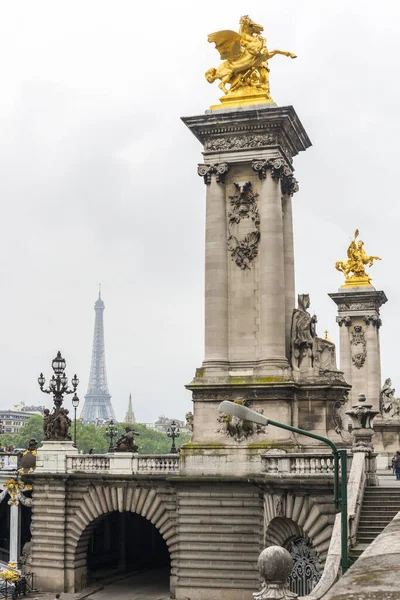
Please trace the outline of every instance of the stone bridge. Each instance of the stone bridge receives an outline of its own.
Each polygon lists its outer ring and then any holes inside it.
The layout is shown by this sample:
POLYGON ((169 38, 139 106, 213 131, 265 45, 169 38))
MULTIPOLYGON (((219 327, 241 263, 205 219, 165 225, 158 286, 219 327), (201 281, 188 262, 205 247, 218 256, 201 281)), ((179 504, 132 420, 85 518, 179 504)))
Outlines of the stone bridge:
POLYGON ((232 600, 250 598, 259 585, 257 558, 264 545, 286 545, 300 539, 312 549, 320 570, 326 558, 335 516, 332 499, 333 467, 331 456, 326 454, 261 455, 259 473, 246 477, 231 474, 190 473, 185 466, 185 457, 125 454, 103 455, 80 455, 66 452, 63 460, 52 464, 54 457, 39 451, 36 471, 31 477, 34 488, 33 505, 31 570, 35 572, 38 589, 49 590, 79 591, 87 585, 97 568, 118 570, 127 567, 127 558, 132 555, 145 567, 159 566, 161 559, 167 557, 171 598, 197 600, 227 599, 232 600))

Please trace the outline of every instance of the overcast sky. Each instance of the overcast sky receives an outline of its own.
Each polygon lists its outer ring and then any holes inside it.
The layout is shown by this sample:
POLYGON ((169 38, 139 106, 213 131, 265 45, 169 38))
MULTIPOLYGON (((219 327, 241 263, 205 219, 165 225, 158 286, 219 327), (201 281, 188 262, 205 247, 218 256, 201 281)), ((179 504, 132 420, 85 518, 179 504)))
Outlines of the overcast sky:
POLYGON ((180 116, 201 114, 221 96, 216 85, 208 85, 203 72, 220 61, 213 44, 207 44, 207 34, 222 29, 236 29, 243 13, 264 25, 269 47, 297 52, 296 61, 277 56, 270 63, 272 96, 280 106, 293 104, 314 146, 294 160, 301 191, 294 196, 296 275, 297 293, 311 293, 312 310, 318 314, 320 336, 326 328, 334 342, 338 342, 335 306, 326 294, 339 288, 343 277, 333 268, 336 260, 345 258, 350 237, 358 227, 368 253, 384 257, 371 271, 376 289, 384 289, 390 301, 382 308, 382 378, 391 376, 400 393, 398 350, 400 327, 397 307, 400 301, 399 254, 400 207, 398 202, 400 7, 398 0, 324 2, 317 0, 203 2, 96 0, 2 2, 0 24, 1 83, 0 104, 1 291, 0 378, 2 409, 20 401, 41 405, 49 399, 39 392, 36 380, 40 370, 49 377, 51 360, 59 348, 67 360, 67 374, 78 373, 82 401, 87 388, 91 356, 95 303, 99 281, 103 290, 108 382, 118 419, 124 418, 130 391, 138 421, 152 422, 161 414, 182 419, 191 406, 190 393, 184 389, 203 360, 204 185, 195 168, 201 160, 201 146, 180 120, 180 116))

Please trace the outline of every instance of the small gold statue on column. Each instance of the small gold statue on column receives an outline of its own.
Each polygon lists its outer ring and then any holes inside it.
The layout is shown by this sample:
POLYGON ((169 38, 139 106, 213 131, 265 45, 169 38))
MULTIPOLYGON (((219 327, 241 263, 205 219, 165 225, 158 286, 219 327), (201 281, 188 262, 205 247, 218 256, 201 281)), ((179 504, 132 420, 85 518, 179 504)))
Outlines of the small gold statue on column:
POLYGON ((212 109, 219 108, 273 102, 270 93, 268 60, 278 54, 292 58, 296 58, 295 54, 286 51, 276 50, 269 51, 266 46, 266 39, 260 35, 263 30, 262 26, 254 22, 247 16, 243 16, 240 20, 239 33, 229 30, 218 31, 209 35, 207 39, 210 43, 214 42, 223 62, 216 68, 211 68, 206 71, 205 76, 208 82, 212 83, 218 79, 222 82, 218 86, 224 92, 225 96, 221 98, 221 105, 211 106, 212 109))
POLYGON ((360 230, 356 229, 354 237, 349 246, 347 252, 348 260, 336 262, 335 267, 337 270, 343 272, 345 276, 345 284, 340 287, 365 286, 371 286, 371 277, 366 273, 364 265, 368 265, 370 268, 376 260, 381 260, 381 258, 377 256, 368 256, 364 249, 364 242, 360 240, 356 242, 360 230))

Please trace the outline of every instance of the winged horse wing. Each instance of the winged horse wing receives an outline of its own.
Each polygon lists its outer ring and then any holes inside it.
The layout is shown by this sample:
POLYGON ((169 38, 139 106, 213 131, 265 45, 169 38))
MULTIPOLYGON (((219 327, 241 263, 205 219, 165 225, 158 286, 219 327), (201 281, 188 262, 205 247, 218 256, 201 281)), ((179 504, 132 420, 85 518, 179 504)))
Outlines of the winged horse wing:
POLYGON ((240 56, 241 52, 240 42, 241 36, 236 32, 229 30, 224 30, 209 34, 207 39, 210 43, 214 42, 222 60, 230 59, 234 59, 240 56))

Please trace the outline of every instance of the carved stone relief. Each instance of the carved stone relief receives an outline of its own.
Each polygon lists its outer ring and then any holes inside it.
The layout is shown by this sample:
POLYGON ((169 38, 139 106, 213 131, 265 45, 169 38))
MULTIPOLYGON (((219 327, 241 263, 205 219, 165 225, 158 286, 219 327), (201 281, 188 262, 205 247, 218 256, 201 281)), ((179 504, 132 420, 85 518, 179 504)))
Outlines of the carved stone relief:
MULTIPOLYGON (((265 425, 258 424, 253 422, 241 419, 235 416, 222 413, 218 416, 217 421, 219 425, 217 431, 218 433, 222 433, 233 438, 236 442, 241 442, 253 435, 263 433, 265 432, 265 425)), ((248 401, 242 399, 241 400, 237 400, 234 402, 248 406, 248 401)), ((261 414, 263 414, 263 410, 252 409, 261 414)))
POLYGON ((234 183, 236 194, 229 197, 231 206, 231 210, 228 214, 228 247, 232 260, 243 270, 250 269, 253 261, 256 257, 258 253, 258 246, 260 238, 260 218, 257 205, 258 194, 253 192, 251 183, 247 182, 243 184, 234 183), (254 229, 245 234, 243 238, 239 239, 234 235, 234 231, 243 219, 250 219, 254 225, 254 229))
POLYGON ((350 340, 351 350, 351 358, 353 363, 358 369, 362 368, 365 362, 367 355, 367 344, 364 331, 361 325, 356 325, 351 332, 350 340))
POLYGON ((222 138, 207 139, 204 144, 205 151, 225 151, 249 148, 259 148, 268 146, 276 143, 276 136, 272 134, 249 134, 250 135, 224 137, 222 138))

